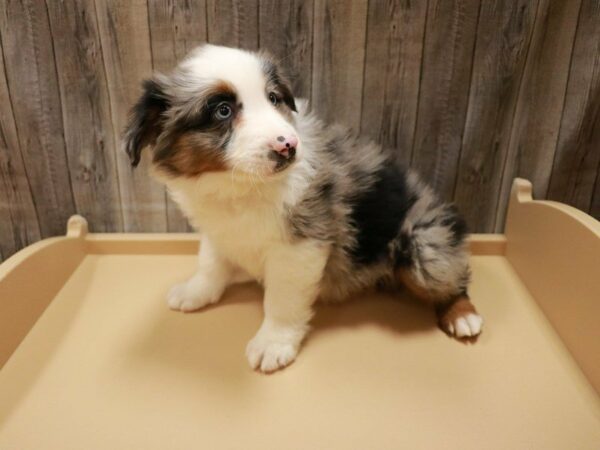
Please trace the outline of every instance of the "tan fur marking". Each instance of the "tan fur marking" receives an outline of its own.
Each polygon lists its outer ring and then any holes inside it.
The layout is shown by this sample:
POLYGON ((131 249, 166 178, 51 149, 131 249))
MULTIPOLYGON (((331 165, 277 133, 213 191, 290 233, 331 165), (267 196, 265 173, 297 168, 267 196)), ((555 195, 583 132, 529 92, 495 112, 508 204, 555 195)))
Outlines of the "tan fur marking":
POLYGON ((411 271, 407 269, 400 269, 396 271, 396 275, 402 284, 415 296, 419 299, 428 303, 435 304, 445 303, 447 302, 456 296, 457 292, 443 292, 436 290, 428 289, 416 281, 411 273, 411 271))
MULTIPOLYGON (((174 131, 164 140, 164 145, 154 153, 154 162, 159 170, 171 176, 196 177, 205 172, 226 171, 227 167, 223 155, 223 145, 226 141, 230 126, 227 122, 210 122, 210 118, 201 114, 207 100, 212 96, 221 94, 235 96, 235 89, 231 84, 220 79, 213 85, 207 88, 196 98, 179 107, 181 111, 175 117, 182 117, 192 121, 192 125, 179 130, 173 117, 169 128, 174 131), (194 120, 207 122, 202 129, 195 128, 194 120)), ((234 116, 234 124, 240 115, 234 116)))
MULTIPOLYGON (((415 281, 411 275, 409 270, 402 269, 397 271, 398 277, 407 290, 417 298, 422 301, 434 305, 440 329, 450 335, 451 325, 455 323, 459 318, 464 317, 470 314, 477 314, 476 309, 466 294, 463 294, 449 298, 426 289, 417 283, 415 281)), ((472 342, 476 340, 477 336, 471 337, 461 338, 461 340, 472 342)))
POLYGON ((426 289, 416 283, 409 270, 405 269, 401 269, 396 272, 401 282, 406 288, 407 290, 420 300, 430 303, 434 303, 434 296, 426 289))
POLYGON ((227 169, 223 158, 210 135, 198 133, 190 132, 179 136, 173 145, 173 151, 171 156, 168 160, 163 162, 176 171, 184 176, 191 177, 197 176, 205 172, 223 171, 227 169))
MULTIPOLYGON (((438 326, 447 334, 452 335, 450 325, 455 324, 458 319, 465 318, 470 314, 477 314, 476 308, 472 303, 467 295, 462 295, 447 303, 442 305, 437 305, 436 312, 438 319, 438 326)), ((477 335, 472 337, 467 337, 460 339, 473 342, 477 339, 477 335)))
POLYGON ((446 304, 437 306, 436 311, 439 320, 441 324, 445 324, 454 323, 456 320, 469 314, 476 314, 477 312, 474 306, 467 295, 463 295, 446 304))

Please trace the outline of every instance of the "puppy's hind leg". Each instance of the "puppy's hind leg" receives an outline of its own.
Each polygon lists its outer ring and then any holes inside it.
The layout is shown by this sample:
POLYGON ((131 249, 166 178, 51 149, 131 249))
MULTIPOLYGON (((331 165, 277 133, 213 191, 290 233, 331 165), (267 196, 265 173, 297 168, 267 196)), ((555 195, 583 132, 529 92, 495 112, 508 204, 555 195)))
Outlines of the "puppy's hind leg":
POLYGON ((223 258, 218 253, 211 243, 207 236, 203 235, 201 239, 201 244, 198 259, 198 270, 191 278, 184 282, 173 286, 167 295, 167 302, 169 307, 174 310, 178 310, 185 312, 196 310, 219 301, 226 287, 232 282, 237 281, 235 268, 223 258))
POLYGON ((406 222, 396 243, 396 275, 400 282, 418 298, 433 305, 437 314, 439 327, 448 334, 457 338, 474 338, 482 332, 483 318, 478 314, 467 293, 467 289, 470 279, 470 271, 468 263, 468 253, 465 241, 465 224, 452 206, 441 204, 434 204, 416 218, 406 222))
POLYGON ((402 268, 396 272, 399 279, 409 292, 419 299, 434 306, 440 329, 449 335, 460 339, 478 336, 482 332, 483 319, 478 313, 465 290, 462 291, 450 290, 443 292, 428 288, 426 284, 422 284, 418 277, 410 269, 402 268))

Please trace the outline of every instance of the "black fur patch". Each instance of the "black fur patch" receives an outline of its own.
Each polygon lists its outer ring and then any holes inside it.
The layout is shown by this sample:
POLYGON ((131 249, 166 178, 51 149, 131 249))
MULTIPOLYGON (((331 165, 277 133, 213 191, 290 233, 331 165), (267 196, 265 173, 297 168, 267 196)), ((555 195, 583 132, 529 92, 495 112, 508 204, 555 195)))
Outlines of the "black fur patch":
POLYGON ((410 193, 407 186, 404 172, 391 165, 386 165, 376 175, 376 180, 368 190, 360 194, 353 203, 351 218, 352 223, 357 231, 356 238, 357 244, 351 251, 352 258, 357 264, 369 264, 374 263, 388 256, 388 244, 397 237, 408 210, 416 200, 414 195, 410 193))
POLYGON ((278 96, 292 111, 297 112, 295 101, 288 81, 282 74, 280 69, 271 61, 267 60, 263 60, 263 70, 267 78, 268 84, 273 86, 278 96))
POLYGON ((464 219, 460 214, 457 209, 454 205, 448 205, 446 209, 446 214, 442 220, 442 226, 449 226, 453 237, 452 242, 452 246, 457 246, 463 242, 467 234, 468 230, 467 225, 464 219))
POLYGON ((142 149, 148 145, 153 145, 162 130, 161 117, 164 112, 169 106, 169 101, 164 92, 161 85, 157 81, 152 79, 148 79, 143 82, 143 94, 130 112, 130 118, 125 133, 125 149, 130 159, 132 166, 136 167, 139 163, 142 149))
POLYGON ((226 83, 220 82, 205 91, 205 95, 194 97, 184 104, 178 106, 175 112, 175 119, 161 137, 154 151, 153 162, 171 176, 180 176, 195 177, 206 171, 224 170, 224 153, 232 133, 233 125, 241 107, 237 102, 237 96, 233 88, 226 83), (216 110, 225 103, 231 110, 231 115, 223 119, 216 117, 216 110))
POLYGON ((330 201, 332 197, 334 186, 332 182, 331 181, 327 181, 317 187, 317 191, 319 196, 320 196, 328 201, 330 201))

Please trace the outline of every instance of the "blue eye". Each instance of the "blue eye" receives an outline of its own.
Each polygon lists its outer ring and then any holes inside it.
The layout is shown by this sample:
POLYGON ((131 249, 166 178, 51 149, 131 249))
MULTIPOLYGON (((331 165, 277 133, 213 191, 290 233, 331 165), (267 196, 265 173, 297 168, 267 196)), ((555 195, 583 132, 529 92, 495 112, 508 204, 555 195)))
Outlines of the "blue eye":
POLYGON ((222 103, 217 106, 215 113, 215 117, 219 120, 224 120, 229 118, 232 114, 232 109, 230 105, 226 103, 222 103))
POLYGON ((269 97, 270 102, 274 105, 277 105, 279 102, 279 100, 275 93, 271 92, 268 97, 269 97))

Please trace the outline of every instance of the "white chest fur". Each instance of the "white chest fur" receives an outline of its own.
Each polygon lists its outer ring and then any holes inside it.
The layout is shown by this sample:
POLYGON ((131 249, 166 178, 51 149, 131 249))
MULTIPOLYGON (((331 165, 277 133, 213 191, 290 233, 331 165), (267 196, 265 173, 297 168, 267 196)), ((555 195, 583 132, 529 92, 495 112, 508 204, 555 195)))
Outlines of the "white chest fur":
POLYGON ((275 244, 286 241, 286 229, 283 212, 283 194, 284 188, 280 185, 274 185, 267 189, 258 190, 255 186, 233 184, 231 178, 220 174, 210 174, 201 180, 193 181, 179 181, 169 184, 170 193, 194 226, 202 233, 207 235, 211 242, 226 259, 243 269, 255 279, 262 280, 264 275, 264 265, 268 250, 275 244))

